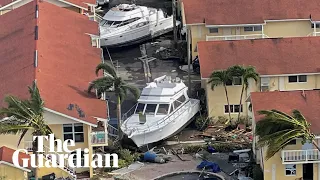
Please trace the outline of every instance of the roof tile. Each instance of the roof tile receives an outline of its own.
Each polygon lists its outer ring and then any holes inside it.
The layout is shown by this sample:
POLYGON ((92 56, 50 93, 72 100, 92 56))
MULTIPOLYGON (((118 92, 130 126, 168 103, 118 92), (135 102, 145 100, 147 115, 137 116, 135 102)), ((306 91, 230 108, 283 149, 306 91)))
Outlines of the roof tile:
POLYGON ((260 1, 254 0, 197 0, 183 0, 185 11, 187 24, 204 23, 204 18, 207 25, 219 25, 242 24, 259 24, 264 23, 264 20, 271 20, 294 19, 311 19, 315 21, 320 20, 320 14, 319 10, 320 5, 320 1, 316 0, 308 0, 308 2, 301 0, 258 0, 260 1))
POLYGON ((320 37, 296 37, 294 38, 275 38, 265 39, 245 40, 223 41, 210 41, 198 42, 198 51, 200 63, 201 77, 207 79, 214 70, 222 70, 234 65, 251 65, 256 67, 257 72, 261 75, 297 74, 298 73, 320 73, 320 54, 317 47, 320 47, 320 37))
POLYGON ((90 96, 86 92, 88 86, 90 81, 96 78, 95 72, 95 68, 101 61, 101 49, 92 47, 90 36, 84 33, 98 34, 98 26, 96 22, 91 21, 85 16, 54 5, 46 2, 39 2, 38 35, 38 41, 35 40, 35 2, 31 2, 0 17, 0 27, 6 27, 0 29, 0 37, 6 38, 6 41, 0 41, 0 55, 4 54, 0 60, 0 64, 4 64, 4 66, 0 66, 1 77, 0 96, 2 98, 9 93, 25 98, 29 97, 27 86, 31 86, 32 82, 35 78, 42 97, 45 102, 45 107, 72 117, 94 124, 97 122, 92 116, 105 118, 107 115, 105 102, 90 96), (71 111, 66 108, 72 103, 84 112, 85 117, 80 117, 76 109, 71 111), (38 64, 35 69, 34 59, 35 47, 38 53, 38 64), (16 36, 12 36, 12 32, 17 32, 16 36))
POLYGON ((307 90, 303 91, 293 91, 281 92, 277 91, 271 92, 255 92, 251 93, 251 99, 252 107, 254 112, 255 120, 258 121, 263 117, 257 113, 262 110, 270 110, 275 109, 286 113, 291 114, 292 111, 296 109, 300 111, 305 117, 310 124, 311 122, 311 129, 314 134, 320 135, 320 113, 319 109, 320 99, 320 90, 307 90))

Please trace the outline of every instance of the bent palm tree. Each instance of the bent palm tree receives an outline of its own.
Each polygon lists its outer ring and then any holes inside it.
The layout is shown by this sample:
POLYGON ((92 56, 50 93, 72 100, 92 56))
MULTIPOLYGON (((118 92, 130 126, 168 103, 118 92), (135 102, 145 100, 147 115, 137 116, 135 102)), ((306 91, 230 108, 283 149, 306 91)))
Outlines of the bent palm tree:
POLYGON ((242 108, 242 101, 244 90, 247 90, 249 86, 249 79, 253 79, 256 83, 257 82, 259 78, 259 74, 256 72, 255 67, 251 66, 246 66, 248 67, 237 65, 233 66, 228 69, 230 71, 231 75, 237 77, 241 77, 242 79, 242 88, 240 96, 239 111, 238 116, 238 120, 240 120, 240 116, 242 108))
POLYGON ((118 130, 118 134, 120 138, 121 136, 121 131, 120 127, 121 123, 121 104, 126 97, 128 92, 131 92, 134 96, 137 100, 140 94, 140 93, 139 89, 134 86, 130 85, 124 81, 121 77, 117 76, 117 74, 113 66, 107 63, 100 63, 96 68, 96 75, 98 76, 99 71, 102 70, 104 71, 104 77, 99 78, 90 83, 89 87, 88 88, 88 92, 91 92, 94 88, 97 92, 97 93, 101 94, 110 90, 114 91, 117 98, 117 108, 118 130))
MULTIPOLYGON (((43 114, 44 108, 44 102, 41 98, 39 91, 36 85, 34 83, 33 88, 29 87, 30 99, 26 100, 22 100, 17 97, 13 96, 8 96, 4 99, 8 106, 0 109, 0 116, 7 116, 0 123, 0 134, 19 134, 20 136, 18 143, 18 147, 22 140, 29 130, 33 136, 45 136, 53 133, 49 126, 48 126, 44 120, 43 114)), ((38 140, 36 139, 33 143, 33 152, 36 158, 36 165, 38 162, 38 156, 37 158, 38 150, 38 140)), ((35 173, 35 179, 38 179, 37 167, 34 171, 35 173)))
POLYGON ((226 86, 226 83, 231 80, 232 77, 231 76, 229 72, 230 71, 224 70, 218 70, 220 71, 216 71, 212 72, 212 73, 209 79, 208 84, 212 85, 211 86, 211 88, 213 91, 215 87, 218 86, 222 85, 224 88, 227 102, 229 109, 228 114, 229 112, 229 120, 225 123, 227 124, 231 121, 231 117, 230 106, 228 94, 226 86))
POLYGON ((265 116, 262 119, 256 123, 256 135, 258 136, 258 140, 257 145, 260 147, 267 147, 267 151, 266 158, 267 160, 273 156, 279 151, 285 147, 289 142, 295 139, 300 138, 302 139, 302 143, 312 142, 315 146, 320 152, 320 149, 317 144, 315 140, 315 135, 311 132, 310 127, 310 123, 308 123, 304 116, 297 110, 293 110, 291 115, 281 112, 277 110, 263 110, 258 113, 265 116))

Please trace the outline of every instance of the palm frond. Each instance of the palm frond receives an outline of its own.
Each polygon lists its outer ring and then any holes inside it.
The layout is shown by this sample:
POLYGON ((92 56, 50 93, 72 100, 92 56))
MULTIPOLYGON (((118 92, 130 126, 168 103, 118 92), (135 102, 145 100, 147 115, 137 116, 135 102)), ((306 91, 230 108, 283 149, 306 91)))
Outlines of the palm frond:
POLYGON ((139 98, 140 94, 140 90, 136 87, 132 85, 127 84, 125 85, 124 86, 128 92, 129 91, 132 95, 133 93, 134 98, 137 100, 139 98))
POLYGON ((104 77, 102 77, 95 80, 89 84, 88 88, 88 92, 90 92, 94 89, 95 89, 100 93, 104 92, 109 91, 109 89, 113 87, 114 81, 114 79, 108 76, 104 77))
POLYGON ((214 71, 210 76, 208 83, 209 84, 211 85, 211 88, 213 91, 215 87, 220 85, 224 85, 228 82, 227 81, 231 80, 231 76, 228 71, 222 70, 218 70, 220 71, 214 71))
POLYGON ((275 155, 276 153, 282 149, 291 141, 298 138, 301 138, 303 143, 307 141, 312 141, 315 137, 310 131, 310 125, 299 111, 295 110, 292 112, 292 116, 283 112, 276 110, 263 110, 258 113, 265 116, 259 121, 256 124, 255 134, 258 136, 258 146, 266 146, 267 148, 266 159, 268 159, 275 155))
POLYGON ((114 65, 112 65, 108 63, 100 63, 96 68, 95 72, 98 77, 98 74, 100 70, 104 70, 106 74, 107 74, 112 77, 116 78, 117 76, 116 72, 113 66, 114 65))
POLYGON ((42 114, 44 110, 44 102, 41 97, 40 94, 38 87, 37 87, 34 82, 34 85, 31 87, 29 87, 29 91, 30 95, 31 95, 30 100, 25 101, 25 103, 30 103, 29 105, 32 109, 35 114, 42 114))
POLYGON ((24 130, 33 130, 34 128, 29 126, 28 124, 24 125, 19 125, 9 124, 5 124, 1 123, 0 128, 0 134, 14 134, 23 133, 24 130))

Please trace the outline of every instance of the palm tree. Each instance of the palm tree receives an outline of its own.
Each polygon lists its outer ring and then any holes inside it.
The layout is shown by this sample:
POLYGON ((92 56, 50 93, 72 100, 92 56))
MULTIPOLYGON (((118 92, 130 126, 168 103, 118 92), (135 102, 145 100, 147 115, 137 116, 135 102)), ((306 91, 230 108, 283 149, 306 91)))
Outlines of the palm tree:
POLYGON ((102 70, 104 71, 104 76, 97 79, 90 83, 88 90, 89 93, 94 89, 100 94, 104 93, 108 91, 114 91, 117 98, 117 108, 118 130, 118 134, 120 138, 121 136, 121 131, 120 127, 121 123, 121 104, 126 97, 128 93, 129 92, 133 94, 136 100, 137 99, 139 98, 140 93, 139 89, 134 86, 130 85, 124 81, 121 77, 118 76, 114 68, 111 64, 105 63, 100 63, 96 68, 96 75, 98 76, 99 71, 102 70))
MULTIPOLYGON (((5 97, 5 101, 8 106, 0 109, 0 116, 6 116, 0 123, 0 134, 20 134, 18 145, 19 146, 22 140, 28 131, 34 136, 45 136, 53 133, 49 126, 48 126, 44 120, 43 112, 44 110, 44 102, 41 98, 39 91, 35 83, 34 82, 33 87, 29 87, 30 99, 26 100, 22 100, 17 97, 9 95, 10 96, 5 97)), ((33 152, 36 158, 36 164, 38 164, 38 156, 37 158, 38 150, 38 140, 36 139, 33 143, 33 152)), ((37 167, 34 170, 35 175, 35 179, 38 179, 37 167)))
POLYGON ((229 109, 229 120, 224 124, 228 124, 231 120, 230 104, 229 101, 228 93, 226 85, 227 81, 228 83, 232 78, 228 70, 217 70, 219 71, 214 71, 210 76, 208 83, 209 84, 211 85, 211 89, 214 90, 215 87, 218 86, 222 85, 224 88, 227 102, 229 109))
POLYGON ((267 151, 266 158, 267 160, 273 156, 279 151, 285 147, 289 142, 298 138, 302 138, 302 143, 312 142, 315 146, 320 152, 320 149, 317 144, 315 140, 315 135, 311 132, 310 127, 311 123, 308 123, 304 116, 297 110, 293 110, 291 116, 285 113, 277 110, 263 110, 258 113, 265 116, 256 123, 256 130, 255 132, 258 137, 257 145, 260 147, 267 147, 267 151))
POLYGON ((236 66, 233 66, 228 69, 232 76, 235 77, 241 77, 242 81, 242 88, 240 97, 239 110, 238 116, 238 120, 240 120, 240 116, 242 108, 242 99, 244 91, 245 90, 247 90, 249 86, 249 79, 253 79, 257 84, 257 82, 259 78, 259 74, 256 72, 255 67, 251 66, 246 66, 248 67, 238 65, 234 65, 236 66))

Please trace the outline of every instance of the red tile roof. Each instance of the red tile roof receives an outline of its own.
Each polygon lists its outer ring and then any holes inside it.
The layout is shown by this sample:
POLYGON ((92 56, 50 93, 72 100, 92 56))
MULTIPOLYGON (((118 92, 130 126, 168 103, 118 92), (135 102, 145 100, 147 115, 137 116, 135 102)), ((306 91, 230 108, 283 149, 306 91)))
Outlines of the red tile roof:
POLYGON ((0 97, 2 98, 8 93, 20 96, 24 98, 28 97, 27 85, 31 85, 35 78, 42 97, 45 102, 45 107, 72 117, 94 124, 97 122, 92 116, 104 118, 107 116, 105 102, 88 96, 86 92, 89 82, 96 78, 95 72, 95 68, 101 61, 101 49, 92 47, 90 36, 84 33, 98 34, 98 25, 84 16, 46 2, 39 2, 38 35, 38 40, 34 41, 35 35, 35 3, 31 2, 0 17, 0 27, 6 27, 0 29, 0 39, 6 39, 0 41, 1 55, 0 64, 6 64, 6 66, 0 66, 0 73, 7 72, 1 79, 0 97), (85 113, 85 117, 80 117, 75 109, 70 112, 67 108, 70 103, 76 105, 85 113), (34 55, 35 45, 38 52, 38 67, 34 68, 34 55), (20 36, 13 36, 15 32, 20 36), (11 78, 15 78, 17 80, 13 82, 11 78), (9 87, 2 85, 2 83, 9 85, 9 87), (18 38, 24 36, 27 38, 18 38), (6 56, 2 56, 1 54, 6 54, 6 56), (10 71, 6 69, 12 68, 10 71))
POLYGON ((208 78, 212 72, 212 71, 226 69, 231 66, 238 64, 239 65, 251 65, 256 67, 257 72, 261 75, 297 74, 298 73, 320 73, 320 55, 318 48, 320 45, 320 37, 298 37, 294 38, 284 38, 245 40, 223 41, 214 41, 198 42, 198 51, 200 63, 201 77, 204 78, 208 78))
POLYGON ((251 24, 264 23, 264 20, 298 19, 311 19, 316 21, 320 19, 320 14, 319 10, 320 5, 320 1, 316 0, 308 0, 307 2, 302 0, 256 0, 186 0, 182 0, 185 8, 186 20, 187 24, 200 23, 204 23, 204 18, 206 24, 210 25, 245 24, 251 24))
POLYGON ((84 8, 85 8, 89 7, 84 3, 95 4, 96 4, 96 0, 64 0, 66 1, 76 5, 80 6, 84 8))
MULTIPOLYGON (((13 164, 12 157, 15 151, 15 150, 12 149, 5 146, 2 146, 0 149, 0 161, 3 161, 8 163, 13 164)), ((26 158, 28 159, 31 157, 28 154, 20 152, 18 156, 19 165, 21 166, 23 165, 23 161, 22 158, 26 158)), ((28 162, 29 163, 29 167, 27 168, 30 168, 31 167, 30 163, 30 159, 28 162)))
POLYGON ((286 113, 291 114, 292 110, 296 109, 300 111, 311 124, 311 129, 314 134, 320 135, 320 113, 319 109, 320 99, 320 90, 309 90, 305 91, 300 91, 296 91, 280 92, 276 91, 272 92, 255 92, 251 93, 251 101, 254 113, 255 119, 256 121, 260 120, 262 116, 257 113, 258 111, 263 110, 270 110, 275 109, 286 113))
POLYGON ((29 98, 29 93, 26 88, 28 85, 31 85, 35 78, 34 58, 34 54, 36 46, 36 42, 34 39, 36 21, 35 20, 35 4, 30 3, 22 8, 18 8, 12 13, 8 13, 0 16, 0 59, 0 96, 1 100, 0 105, 4 105, 2 99, 4 95, 9 94, 13 94, 18 96, 22 98, 29 98), (24 90, 21 89, 25 88, 24 90))
MULTIPOLYGON (((96 4, 96 0, 63 0, 63 1, 79 6, 86 9, 89 7, 84 3, 95 4, 96 4)), ((0 0, 0 7, 2 7, 16 1, 18 0, 0 0)))

